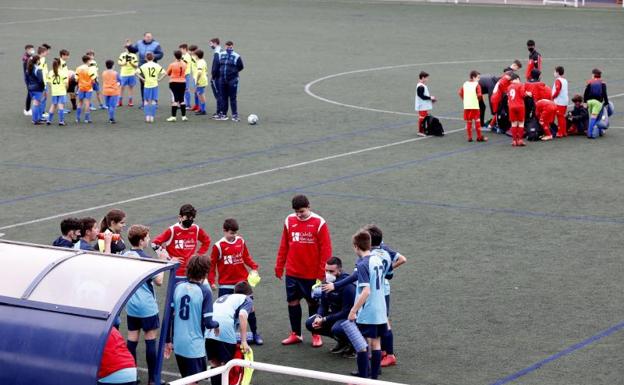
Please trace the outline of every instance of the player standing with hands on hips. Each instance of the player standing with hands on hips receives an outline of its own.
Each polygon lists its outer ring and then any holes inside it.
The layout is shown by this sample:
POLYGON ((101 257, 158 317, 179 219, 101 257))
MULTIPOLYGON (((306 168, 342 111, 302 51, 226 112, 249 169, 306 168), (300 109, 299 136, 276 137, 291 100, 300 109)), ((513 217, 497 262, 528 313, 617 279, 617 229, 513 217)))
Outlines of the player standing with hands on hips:
MULTIPOLYGON (((301 325, 302 311, 300 303, 301 299, 305 299, 308 304, 309 316, 316 314, 319 305, 312 297, 312 287, 318 280, 322 281, 325 277, 325 264, 332 254, 332 247, 330 234, 328 226, 324 219, 310 210, 310 204, 308 198, 304 195, 295 195, 292 200, 292 207, 295 212, 287 217, 284 224, 281 241, 276 260, 275 269, 275 276, 281 280, 285 269, 286 273, 285 283, 291 329, 290 335, 282 341, 283 345, 299 344, 303 341, 301 334, 301 325)), ((321 335, 312 334, 312 347, 322 347, 321 335)))

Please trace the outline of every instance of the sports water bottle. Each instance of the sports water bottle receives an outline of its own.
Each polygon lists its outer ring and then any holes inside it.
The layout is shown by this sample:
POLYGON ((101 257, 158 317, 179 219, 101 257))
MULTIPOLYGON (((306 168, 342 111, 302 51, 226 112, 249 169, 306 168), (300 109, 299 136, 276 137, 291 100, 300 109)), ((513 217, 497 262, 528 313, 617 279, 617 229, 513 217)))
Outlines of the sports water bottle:
POLYGON ((362 335, 354 321, 345 320, 340 323, 344 331, 356 352, 366 351, 368 345, 365 339, 362 335))

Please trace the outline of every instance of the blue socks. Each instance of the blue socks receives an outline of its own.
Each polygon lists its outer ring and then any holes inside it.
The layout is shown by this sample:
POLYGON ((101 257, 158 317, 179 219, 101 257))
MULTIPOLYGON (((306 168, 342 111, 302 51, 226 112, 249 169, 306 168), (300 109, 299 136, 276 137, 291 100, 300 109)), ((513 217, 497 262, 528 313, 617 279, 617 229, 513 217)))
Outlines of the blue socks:
POLYGON ((368 378, 369 376, 369 362, 368 351, 357 352, 357 358, 356 356, 358 371, 358 376, 364 378, 368 378))
POLYGON ((108 105, 108 110, 109 120, 114 120, 115 110, 115 106, 108 105))
POLYGON ((587 131, 587 136, 590 138, 594 138, 597 136, 595 136, 593 131, 597 121, 597 117, 590 117, 589 123, 587 131))
MULTIPOLYGON (((54 118, 54 112, 49 112, 49 116, 48 117, 47 122, 53 122, 54 118)), ((59 111, 59 116, 60 114, 60 109, 59 111)))
POLYGON ((90 117, 90 113, 89 109, 86 113, 85 111, 85 121, 89 121, 91 120, 90 117))
POLYGON ((199 103, 200 107, 200 111, 202 112, 206 112, 206 103, 199 103))
POLYGON ((291 327, 291 331, 295 333, 296 335, 301 336, 301 324, 302 310, 300 305, 296 305, 294 306, 288 306, 288 310, 291 327))
POLYGON ((148 374, 149 382, 154 382, 155 372, 157 357, 156 344, 156 340, 155 339, 151 340, 145 340, 146 348, 146 360, 148 368, 148 374))
POLYGON ((389 355, 395 354, 393 352, 393 336, 392 331, 390 328, 385 335, 381 337, 381 350, 386 352, 389 355))
MULTIPOLYGON (((65 110, 64 108, 59 110, 59 123, 64 123, 64 118, 65 110)), ((51 118, 50 121, 52 120, 51 118)))
POLYGON ((381 365, 381 350, 372 350, 371 355, 371 372, 370 374, 372 379, 376 379, 378 378, 381 365))
POLYGON ((191 97, 190 92, 187 90, 186 89, 184 96, 185 103, 186 105, 190 105, 190 101, 191 97))
POLYGON ((76 120, 79 121, 80 121, 82 110, 81 106, 80 108, 79 106, 76 111, 76 120))
POLYGON ((138 341, 133 341, 127 340, 127 346, 130 353, 131 353, 135 360, 135 364, 136 362, 136 351, 138 343, 138 341))

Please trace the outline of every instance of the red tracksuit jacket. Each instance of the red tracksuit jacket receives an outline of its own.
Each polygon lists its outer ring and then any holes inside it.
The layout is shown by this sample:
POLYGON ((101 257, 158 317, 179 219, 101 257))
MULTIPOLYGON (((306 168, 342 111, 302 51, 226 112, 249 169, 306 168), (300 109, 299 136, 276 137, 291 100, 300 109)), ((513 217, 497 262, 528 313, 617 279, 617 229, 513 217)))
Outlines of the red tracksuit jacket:
POLYGON ((165 247, 170 257, 179 259, 180 265, 175 276, 182 277, 186 277, 186 266, 188 262, 193 255, 203 255, 208 251, 211 240, 208 234, 202 229, 198 225, 194 224, 188 229, 184 228, 178 223, 171 226, 161 234, 154 238, 153 243, 165 247), (198 243, 202 243, 198 251, 198 243))
POLYGON ((242 237, 236 236, 233 242, 228 242, 225 237, 216 242, 212 249, 210 269, 208 280, 212 286, 215 282, 215 277, 218 270, 218 282, 220 287, 234 285, 239 282, 247 280, 248 272, 245 266, 249 266, 252 270, 258 270, 258 265, 253 259, 248 250, 246 243, 242 237))

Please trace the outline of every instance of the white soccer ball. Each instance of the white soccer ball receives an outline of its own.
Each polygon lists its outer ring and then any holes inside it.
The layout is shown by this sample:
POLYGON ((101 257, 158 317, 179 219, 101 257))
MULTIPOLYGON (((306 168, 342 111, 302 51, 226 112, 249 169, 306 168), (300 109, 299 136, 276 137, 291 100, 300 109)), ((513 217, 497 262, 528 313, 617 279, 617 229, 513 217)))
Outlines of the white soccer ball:
POLYGON ((257 124, 258 120, 258 116, 254 114, 250 114, 247 119, 249 124, 252 125, 253 125, 257 124))

